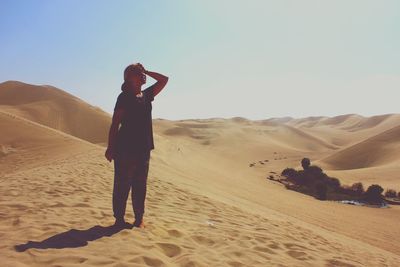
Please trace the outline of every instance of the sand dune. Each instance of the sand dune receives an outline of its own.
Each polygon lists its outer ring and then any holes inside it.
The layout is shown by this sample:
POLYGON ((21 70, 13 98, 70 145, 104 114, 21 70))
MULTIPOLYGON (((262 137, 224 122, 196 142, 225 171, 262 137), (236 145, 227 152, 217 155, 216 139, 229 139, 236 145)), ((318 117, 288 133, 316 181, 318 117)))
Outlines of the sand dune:
POLYGON ((203 144, 209 145, 213 143, 231 144, 225 141, 227 137, 234 135, 234 138, 247 142, 258 142, 263 143, 267 146, 273 145, 278 148, 289 148, 295 150, 314 151, 324 151, 337 149, 338 147, 330 144, 319 138, 294 127, 284 124, 280 124, 273 126, 258 125, 257 123, 250 121, 245 122, 234 120, 226 120, 217 122, 199 122, 195 123, 191 122, 173 122, 169 123, 169 128, 165 123, 160 133, 167 137, 184 137, 194 139, 200 139, 203 144))
POLYGON ((97 107, 92 106, 80 99, 64 91, 54 87, 45 85, 40 86, 27 84, 15 81, 8 81, 0 84, 0 109, 30 120, 53 128, 83 139, 93 143, 103 143, 107 142, 108 132, 111 116, 97 107))
POLYGON ((400 144, 400 126, 395 127, 377 135, 364 140, 359 143, 346 148, 320 160, 322 162, 330 165, 330 168, 336 170, 342 170, 355 169, 387 165, 400 164, 399 152, 400 144))
POLYGON ((51 161, 64 155, 88 150, 96 146, 83 140, 34 122, 0 110, 0 164, 0 175, 24 169, 28 169, 34 166, 41 166, 50 163, 51 161))
POLYGON ((365 117, 357 114, 346 114, 333 117, 329 117, 321 116, 311 117, 296 119, 287 120, 286 123, 293 126, 300 127, 315 127, 328 126, 349 131, 358 131, 375 127, 379 126, 388 125, 387 127, 392 127, 399 124, 400 120, 400 114, 390 114, 378 115, 369 117, 365 117))
POLYGON ((399 190, 400 184, 398 177, 400 162, 399 152, 400 144, 400 125, 392 128, 349 147, 347 147, 333 154, 316 161, 316 164, 324 168, 328 174, 339 178, 345 183, 349 185, 356 182, 363 182, 365 186, 377 183, 387 189, 392 189, 399 190))
MULTIPOLYGON (((197 193, 179 185, 179 181, 174 174, 164 173, 162 177, 151 170, 150 174, 146 217, 147 229, 128 229, 117 232, 108 227, 113 221, 111 214, 112 168, 110 164, 105 162, 102 155, 103 149, 94 150, 54 161, 51 165, 47 165, 27 171, 16 172, 2 177, 2 185, 6 185, 8 190, 1 194, 1 236, 3 241, 1 245, 1 256, 4 266, 71 266, 81 264, 88 266, 265 266, 396 266, 399 256, 375 247, 324 230, 289 218, 271 210, 268 215, 260 214, 254 209, 250 210, 224 203, 197 193), (16 252, 13 248, 15 244, 19 250, 25 252, 16 252)), ((127 220, 133 221, 132 212, 128 209, 127 220)), ((152 170, 158 169, 158 161, 153 161, 152 170)))
MULTIPOLYGON (((75 125, 74 118, 66 116, 75 108, 80 107, 81 117, 86 118, 93 116, 100 129, 109 127, 104 118, 110 118, 110 114, 92 112, 89 105, 56 88, 40 86, 38 90, 26 89, 18 101, 14 99, 20 93, 0 90, 0 145, 0 236, 3 241, 0 245, 1 266, 280 266, 397 266, 400 261, 400 245, 396 238, 399 234, 400 207, 394 206, 387 209, 376 209, 316 200, 308 196, 286 190, 282 185, 266 179, 269 174, 277 175, 286 167, 300 167, 300 160, 305 157, 328 168, 326 172, 347 182, 357 179, 366 183, 372 182, 400 188, 397 176, 399 170, 397 158, 399 113, 367 118, 354 114, 332 117, 314 117, 298 119, 287 117, 253 121, 242 117, 181 120, 175 121, 163 119, 154 120, 155 148, 151 156, 145 219, 147 229, 128 229, 117 231, 110 226, 113 222, 111 206, 113 175, 113 165, 104 159, 104 148, 73 136, 66 129, 75 125), (60 127, 51 128, 45 125, 56 125, 53 117, 46 115, 53 110, 60 110, 60 127), (40 109, 41 105, 46 106, 48 113, 40 109)), ((85 133, 88 141, 101 140, 98 134, 90 131, 85 133)), ((129 198, 126 219, 133 222, 129 198)))
MULTIPOLYGON (((256 144, 250 143, 244 144, 231 136, 227 137, 227 142, 225 146, 219 144, 212 147, 204 146, 185 140, 164 142, 160 148, 154 153, 154 159, 165 164, 157 167, 154 171, 160 176, 164 173, 173 173, 179 180, 174 182, 202 194, 226 203, 236 205, 248 210, 254 210, 269 217, 274 211, 313 225, 372 244, 391 251, 400 252, 400 247, 396 241, 385 238, 393 235, 400 234, 400 230, 397 226, 400 215, 398 207, 392 207, 390 211, 365 209, 328 202, 321 202, 295 192, 289 192, 279 184, 275 184, 265 179, 271 172, 280 173, 286 166, 296 166, 304 156, 311 155, 301 151, 285 150, 274 147, 259 148, 256 144), (258 161, 269 159, 263 165, 258 161), (249 163, 256 163, 255 167, 249 167, 249 163)), ((399 184, 397 180, 397 189, 399 184)))
POLYGON ((368 117, 364 117, 356 114, 348 114, 346 115, 342 115, 330 118, 328 117, 311 117, 292 120, 287 122, 287 124, 298 128, 331 144, 342 148, 349 147, 369 138, 392 128, 396 126, 400 125, 400 114, 388 114, 368 117))

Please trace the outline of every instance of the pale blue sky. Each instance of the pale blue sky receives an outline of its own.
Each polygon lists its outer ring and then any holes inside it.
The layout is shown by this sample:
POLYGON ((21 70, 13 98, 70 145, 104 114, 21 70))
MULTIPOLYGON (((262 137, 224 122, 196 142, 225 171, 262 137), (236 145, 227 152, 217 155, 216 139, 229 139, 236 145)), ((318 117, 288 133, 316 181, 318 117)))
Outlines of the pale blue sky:
MULTIPOLYGON (((291 116, 296 118, 310 116, 333 116, 351 113, 367 116, 390 113, 399 113, 400 65, 400 1, 337 0, 249 1, 198 1, 106 1, 50 0, 46 1, 0 0, 0 81, 15 80, 36 84, 48 84, 61 88, 106 111, 111 113, 120 90, 125 66, 131 63, 140 62, 149 70, 162 73, 170 77, 167 87, 158 95, 153 103, 153 118, 179 119, 241 116, 251 119, 291 116)), ((149 78, 145 88, 155 81, 149 78)))

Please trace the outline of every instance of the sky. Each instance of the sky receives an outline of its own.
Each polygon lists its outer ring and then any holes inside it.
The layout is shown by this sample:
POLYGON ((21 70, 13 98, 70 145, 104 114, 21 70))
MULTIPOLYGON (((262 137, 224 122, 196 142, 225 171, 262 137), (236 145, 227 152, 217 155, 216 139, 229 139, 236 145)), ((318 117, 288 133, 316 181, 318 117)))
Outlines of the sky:
MULTIPOLYGON (((314 116, 335 116, 352 113, 369 116, 399 112, 400 86, 400 1, 379 0, 275 0, 201 0, 138 1, 64 0, 0 0, 0 82, 15 80, 38 85, 51 85, 66 91, 111 114, 123 80, 123 70, 129 64, 139 62, 148 70, 158 72, 169 77, 168 85, 154 98, 152 111, 153 117, 173 120, 188 119, 242 117, 255 120, 289 116, 295 118, 314 116)), ((149 77, 142 90, 156 81, 149 77)))

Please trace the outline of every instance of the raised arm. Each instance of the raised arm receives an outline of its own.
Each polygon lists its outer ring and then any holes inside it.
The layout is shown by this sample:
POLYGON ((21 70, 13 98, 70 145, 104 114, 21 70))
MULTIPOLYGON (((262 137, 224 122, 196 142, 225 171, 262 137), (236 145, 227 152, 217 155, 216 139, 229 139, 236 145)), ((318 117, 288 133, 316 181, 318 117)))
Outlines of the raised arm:
POLYGON ((143 73, 150 76, 151 77, 157 81, 153 86, 152 84, 153 90, 154 96, 155 96, 164 88, 168 81, 168 77, 159 73, 146 70, 140 63, 139 64, 143 69, 143 73))
POLYGON ((155 96, 164 88, 168 81, 168 77, 156 72, 149 71, 145 70, 144 72, 147 76, 148 75, 158 81, 153 85, 153 89, 154 95, 155 96))

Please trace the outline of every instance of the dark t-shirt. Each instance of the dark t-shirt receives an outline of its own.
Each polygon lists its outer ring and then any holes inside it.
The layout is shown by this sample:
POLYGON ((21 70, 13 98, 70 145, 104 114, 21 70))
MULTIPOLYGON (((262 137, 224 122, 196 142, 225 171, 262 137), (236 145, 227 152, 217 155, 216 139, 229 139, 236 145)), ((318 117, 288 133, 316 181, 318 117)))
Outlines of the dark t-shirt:
POLYGON ((124 91, 120 93, 115 104, 114 111, 121 108, 125 111, 121 123, 121 127, 119 128, 116 140, 116 148, 115 150, 116 156, 129 156, 142 154, 151 150, 154 149, 153 133, 152 128, 152 102, 154 99, 153 87, 151 86, 142 91, 143 95, 142 97, 137 97, 132 91, 124 91))

